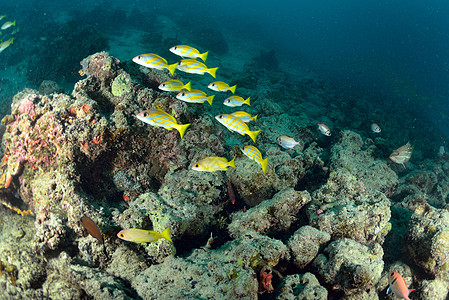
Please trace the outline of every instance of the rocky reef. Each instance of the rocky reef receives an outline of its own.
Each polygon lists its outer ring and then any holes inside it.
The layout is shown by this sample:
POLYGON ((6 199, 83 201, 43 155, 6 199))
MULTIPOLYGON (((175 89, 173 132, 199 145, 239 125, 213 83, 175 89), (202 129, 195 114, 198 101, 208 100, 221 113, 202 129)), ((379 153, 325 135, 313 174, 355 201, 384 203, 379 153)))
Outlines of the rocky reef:
POLYGON ((63 94, 49 81, 39 91, 27 89, 14 96, 10 114, 3 119, 2 160, 0 167, 0 194, 4 205, 0 205, 0 299, 259 299, 372 299, 385 298, 389 270, 400 272, 409 286, 417 289, 413 297, 443 299, 448 294, 449 243, 448 180, 449 162, 443 158, 421 165, 399 177, 386 160, 379 157, 383 144, 349 130, 336 131, 331 142, 323 142, 318 132, 310 131, 310 120, 302 119, 295 121, 269 100, 262 100, 251 109, 260 114, 257 125, 262 131, 257 147, 270 159, 265 175, 259 166, 241 154, 237 146, 246 143, 245 137, 235 136, 231 138, 213 118, 216 108, 206 111, 176 100, 173 95, 154 89, 169 77, 166 72, 133 69, 102 51, 83 59, 80 69, 87 77, 77 82, 71 95, 63 94), (136 113, 149 108, 158 108, 170 113, 181 123, 191 123, 182 141, 177 132, 149 126, 135 118, 136 113), (138 228, 161 232, 169 226, 173 243, 163 239, 153 243, 133 243, 120 240, 116 235, 121 229, 138 228), (235 157, 236 168, 214 173, 192 171, 190 167, 199 159, 210 155, 235 157), (292 123, 303 141, 297 149, 284 150, 276 144, 276 137, 286 132, 292 123), (80 222, 82 216, 90 217, 103 232, 104 246, 87 232, 80 222), (230 188, 235 189, 236 203, 232 204, 227 196, 230 188))

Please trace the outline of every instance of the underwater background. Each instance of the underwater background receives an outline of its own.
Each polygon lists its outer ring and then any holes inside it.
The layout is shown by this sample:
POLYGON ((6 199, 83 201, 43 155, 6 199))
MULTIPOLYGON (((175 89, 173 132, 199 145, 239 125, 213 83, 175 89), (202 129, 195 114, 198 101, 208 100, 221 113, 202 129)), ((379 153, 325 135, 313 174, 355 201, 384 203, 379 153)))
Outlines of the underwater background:
POLYGON ((2 143, 0 153, 0 299, 396 299, 449 299, 449 153, 449 4, 443 1, 220 1, 80 1, 0 1, 0 106, 2 143), (176 54, 172 47, 186 44, 200 51, 197 57, 176 54), (173 79, 180 80, 182 87, 168 91, 162 86, 173 79), (179 94, 191 92, 189 88, 202 90, 186 100, 179 94), (213 89, 212 83, 225 86, 223 90, 213 89))

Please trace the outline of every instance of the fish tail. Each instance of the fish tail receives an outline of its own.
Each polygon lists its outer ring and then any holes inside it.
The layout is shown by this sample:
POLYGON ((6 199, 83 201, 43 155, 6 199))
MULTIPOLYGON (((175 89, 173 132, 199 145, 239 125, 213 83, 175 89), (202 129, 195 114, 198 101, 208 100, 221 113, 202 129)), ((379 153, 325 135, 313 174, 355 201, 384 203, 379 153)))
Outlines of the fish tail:
POLYGON ((208 56, 209 51, 206 52, 201 54, 200 53, 200 58, 204 61, 202 62, 206 62, 206 60, 208 56))
POLYGON ((10 44, 13 44, 14 38, 14 37, 10 39, 10 44))
POLYGON ((160 238, 164 238, 173 243, 172 239, 171 241, 170 232, 170 227, 166 228, 161 234, 160 232, 160 238))
POLYGON ((234 158, 230 161, 229 162, 229 166, 235 168, 236 167, 235 164, 235 155, 234 158))
POLYGON ((236 88, 237 85, 234 85, 234 86, 229 87, 229 89, 234 95, 236 88))
POLYGON ((268 157, 264 159, 263 159, 261 163, 262 169, 264 174, 266 173, 266 169, 268 164, 268 157))
POLYGON ((218 67, 214 67, 216 68, 208 68, 207 71, 209 74, 215 78, 216 78, 216 72, 218 69, 218 67))
POLYGON ((184 134, 186 130, 191 124, 192 123, 187 123, 189 124, 178 124, 178 126, 176 128, 179 132, 182 140, 184 134))
POLYGON ((248 97, 245 101, 244 99, 244 103, 246 103, 249 107, 250 105, 250 97, 248 97))
POLYGON ((16 24, 16 20, 15 20, 12 22, 12 26, 15 26, 16 24))
POLYGON ((183 88, 187 89, 185 90, 191 91, 191 81, 190 81, 186 84, 185 84, 183 88))
POLYGON ((172 75, 174 75, 174 72, 178 64, 179 63, 176 63, 172 64, 167 66, 167 67, 169 71, 171 74, 172 75))
POLYGON ((254 143, 256 142, 256 139, 261 130, 256 130, 258 131, 249 131, 248 134, 250 136, 254 143))
POLYGON ((255 123, 257 119, 257 117, 258 115, 254 116, 252 119, 255 123))
POLYGON ((214 99, 215 95, 210 95, 212 96, 207 97, 207 102, 211 105, 212 105, 213 97, 214 99))

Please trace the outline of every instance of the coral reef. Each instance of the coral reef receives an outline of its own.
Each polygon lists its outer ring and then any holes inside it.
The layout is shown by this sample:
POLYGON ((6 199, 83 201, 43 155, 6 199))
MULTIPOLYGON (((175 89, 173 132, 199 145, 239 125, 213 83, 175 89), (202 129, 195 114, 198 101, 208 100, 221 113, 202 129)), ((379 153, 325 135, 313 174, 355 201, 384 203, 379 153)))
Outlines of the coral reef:
MULTIPOLYGON (((62 94, 56 83, 44 80, 39 91, 27 89, 14 96, 10 114, 3 119, 3 159, 0 165, 0 220, 0 298, 102 299, 157 298, 163 292, 166 298, 258 299, 258 295, 283 299, 377 299, 388 285, 388 270, 397 270, 424 297, 442 297, 447 291, 449 225, 447 208, 449 165, 445 159, 423 163, 411 171, 401 170, 401 178, 384 159, 390 151, 384 140, 345 130, 326 137, 320 136, 313 118, 324 115, 325 110, 320 103, 326 96, 318 80, 303 80, 298 88, 301 99, 307 99, 299 107, 308 107, 312 117, 293 109, 285 114, 284 103, 272 100, 287 94, 274 57, 267 65, 242 75, 237 83, 255 89, 257 96, 250 113, 260 114, 256 127, 262 130, 256 146, 269 161, 265 175, 254 162, 243 156, 240 149, 248 139, 226 132, 214 119, 216 107, 193 106, 176 100, 172 94, 158 91, 156 86, 171 77, 166 71, 150 70, 120 62, 103 51, 82 59, 80 73, 87 77, 77 82, 70 96, 62 94), (158 108, 174 116, 182 123, 192 123, 181 141, 177 132, 150 126, 136 119, 135 114, 149 108, 158 108), (164 238, 152 243, 135 243, 118 239, 116 233, 128 227, 159 231, 170 228, 172 243, 164 238), (223 172, 196 172, 190 168, 196 161, 208 156, 235 157, 236 167, 223 172), (83 215, 93 219, 103 234, 104 246, 86 232, 79 220, 83 215), (293 149, 285 150, 275 143, 278 136, 286 134, 293 136, 301 143, 293 149), (389 248, 400 243, 402 228, 407 252, 389 248), (235 203, 228 198, 228 186, 235 188, 235 203), (391 216, 404 211, 403 217, 391 221, 391 216), (394 243, 384 242, 393 235, 400 238, 394 243), (399 257, 411 266, 394 261, 399 257), (265 77, 251 79, 255 73, 265 77)), ((217 46, 226 45, 222 36, 218 36, 217 46)), ((341 116, 333 115, 333 124, 339 124, 341 116)), ((268 52, 260 57, 274 56, 268 52)))
POLYGON ((279 293, 276 299, 289 300, 299 299, 310 300, 323 300, 328 299, 328 293, 326 289, 322 286, 320 284, 317 278, 311 273, 307 273, 303 274, 299 274, 289 275, 284 278, 279 288, 279 293))
POLYGON ((353 240, 343 238, 330 243, 317 257, 313 262, 314 269, 322 280, 327 284, 331 285, 333 290, 340 290, 349 295, 355 295, 374 286, 379 281, 384 265, 382 259, 383 251, 379 244, 374 244, 371 246, 365 246, 353 240))

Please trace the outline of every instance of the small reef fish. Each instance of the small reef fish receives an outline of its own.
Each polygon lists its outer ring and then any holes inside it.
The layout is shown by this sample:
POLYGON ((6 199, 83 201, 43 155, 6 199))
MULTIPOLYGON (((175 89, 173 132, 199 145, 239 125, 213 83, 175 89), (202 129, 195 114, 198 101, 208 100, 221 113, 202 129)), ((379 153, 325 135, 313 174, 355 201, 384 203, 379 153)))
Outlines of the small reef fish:
POLYGON ((246 134, 250 136, 254 143, 256 142, 256 139, 261 130, 254 131, 250 131, 248 125, 238 118, 234 116, 227 114, 221 114, 216 116, 215 117, 218 122, 219 122, 231 131, 235 131, 241 134, 241 135, 245 135, 246 134))
POLYGON ((205 62, 207 58, 208 54, 208 51, 204 53, 201 54, 197 49, 190 46, 184 45, 176 45, 178 46, 171 47, 169 50, 173 53, 184 58, 186 57, 189 58, 200 58, 205 62))
POLYGON ((445 153, 445 148, 443 145, 439 147, 438 156, 440 156, 440 157, 444 155, 445 153))
POLYGON ((247 123, 251 121, 252 121, 256 122, 257 118, 258 115, 252 116, 250 114, 243 111, 237 111, 231 114, 231 115, 238 118, 244 122, 247 123))
POLYGON ((185 59, 180 61, 176 67, 178 69, 184 72, 194 74, 201 74, 208 73, 213 77, 215 78, 218 67, 212 68, 208 68, 205 64, 198 61, 194 59, 185 59))
POLYGON ((318 124, 318 130, 323 134, 326 136, 331 136, 331 132, 328 126, 327 125, 318 123, 317 126, 318 124))
POLYGON ((5 30, 11 27, 11 26, 15 26, 16 22, 16 21, 11 22, 9 21, 8 21, 4 23, 1 28, 3 30, 5 30))
POLYGON ((173 75, 175 70, 177 66, 177 63, 169 65, 167 62, 167 60, 156 54, 150 53, 146 53, 148 54, 142 54, 134 57, 133 60, 136 63, 143 66, 150 68, 158 69, 159 70, 168 69, 171 74, 173 75))
POLYGON ((158 88, 161 90, 171 92, 178 92, 184 89, 191 91, 191 84, 190 80, 187 84, 184 84, 182 81, 173 79, 160 84, 158 88))
POLYGON ((246 105, 250 106, 250 98, 249 96, 246 100, 239 96, 235 96, 235 95, 224 100, 223 104, 227 106, 232 107, 242 106, 244 104, 248 104, 246 105))
POLYGON ((177 94, 176 99, 191 103, 203 103, 206 101, 211 105, 212 105, 213 97, 214 99, 215 95, 208 96, 203 92, 199 90, 193 89, 190 91, 183 91, 177 94))
POLYGON ((155 242, 162 238, 163 238, 173 243, 170 236, 170 227, 169 227, 163 231, 164 232, 159 233, 155 231, 138 229, 133 228, 122 230, 117 234, 118 238, 128 241, 138 243, 142 243, 155 242))
POLYGON ((391 271, 389 277, 389 286, 387 290, 387 295, 391 290, 396 298, 397 299, 401 299, 410 300, 409 295, 412 291, 415 291, 415 289, 408 289, 407 285, 404 279, 399 273, 395 271, 391 271))
POLYGON ((226 177, 226 179, 228 187, 228 194, 231 204, 235 204, 235 199, 236 201, 234 190, 232 186, 232 184, 230 180, 226 177))
POLYGON ((5 15, 1 15, 0 18, 0 20, 4 19, 6 17, 6 13, 5 15))
POLYGON ((285 149, 292 149, 297 145, 301 143, 296 141, 295 140, 295 139, 291 137, 284 135, 280 136, 276 140, 278 144, 285 149))
POLYGON ((263 173, 265 174, 268 163, 268 157, 264 159, 263 160, 262 155, 260 151, 254 146, 248 145, 243 148, 242 151, 247 157, 253 160, 260 165, 261 165, 263 173))
POLYGON ((220 92, 225 92, 229 90, 230 91, 234 94, 235 93, 236 85, 232 86, 230 86, 226 83, 221 81, 217 81, 209 84, 208 87, 209 89, 220 92))
POLYGON ((407 144, 400 147, 392 152, 392 153, 389 157, 392 161, 398 164, 402 164, 405 168, 404 164, 408 162, 409 161, 413 151, 413 147, 411 145, 409 141, 407 144))
POLYGON ((0 53, 2 52, 12 44, 13 44, 13 42, 14 38, 10 38, 12 39, 5 41, 1 43, 0 44, 0 53))
POLYGON ((219 171, 225 171, 229 168, 227 167, 231 167, 235 168, 235 157, 230 161, 223 157, 207 157, 203 159, 202 159, 193 165, 192 168, 193 170, 200 171, 212 172, 219 171))
POLYGON ((102 244, 103 244, 103 250, 107 258, 108 256, 102 234, 100 230, 94 221, 89 218, 89 217, 85 216, 81 217, 80 221, 82 225, 87 231, 88 233, 96 239, 102 244))
POLYGON ((186 130, 191 124, 178 124, 175 118, 167 113, 159 109, 149 109, 151 110, 146 110, 139 113, 136 117, 143 122, 156 127, 162 127, 169 130, 175 129, 179 132, 182 140, 184 134, 186 130))
POLYGON ((372 122, 371 127, 372 132, 376 133, 380 133, 381 131, 381 129, 378 124, 374 123, 373 124, 372 122))

